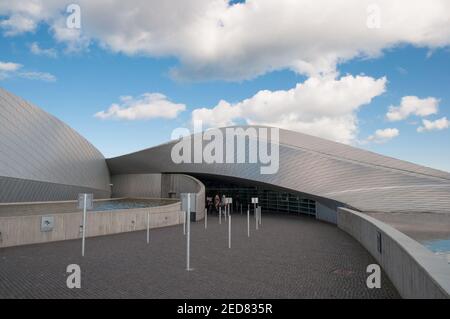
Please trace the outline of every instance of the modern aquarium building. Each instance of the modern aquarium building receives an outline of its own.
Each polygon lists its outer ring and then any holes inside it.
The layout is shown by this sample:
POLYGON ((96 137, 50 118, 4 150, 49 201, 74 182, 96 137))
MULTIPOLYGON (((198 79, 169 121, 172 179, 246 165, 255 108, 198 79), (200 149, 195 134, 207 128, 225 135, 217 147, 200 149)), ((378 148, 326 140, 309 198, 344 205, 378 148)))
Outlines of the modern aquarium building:
MULTIPOLYGON (((35 106, 0 88, 0 204, 0 213, 8 209, 3 205, 20 205, 25 203, 71 201, 76 200, 79 193, 93 193, 95 199, 128 198, 178 199, 181 193, 192 192, 197 194, 195 206, 195 220, 204 218, 206 199, 224 195, 233 198, 232 211, 239 212, 251 206, 251 198, 257 197, 264 213, 304 214, 337 225, 360 241, 380 263, 403 296, 418 296, 425 293, 435 296, 448 296, 449 284, 440 285, 443 279, 449 279, 436 266, 414 256, 411 260, 404 256, 414 254, 408 250, 409 241, 389 232, 395 230, 373 218, 377 213, 410 216, 448 216, 450 212, 450 173, 418 165, 342 144, 296 132, 280 129, 277 143, 268 148, 278 147, 278 170, 272 174, 261 174, 261 164, 232 162, 219 163, 212 162, 175 163, 172 158, 172 150, 178 140, 129 154, 107 159, 92 144, 71 128, 58 119, 35 106), (406 284, 400 272, 402 263, 417 263, 417 283, 406 284), (393 264, 385 254, 396 249, 405 257, 393 264), (429 282, 424 277, 431 278, 429 282)), ((251 150, 250 137, 246 141, 247 151, 251 150)), ((244 127, 242 131, 244 135, 253 127, 244 127)))
POLYGON ((450 211, 450 174, 445 172, 387 157, 346 145, 291 131, 279 130, 279 166, 276 174, 260 174, 260 165, 248 163, 174 163, 171 157, 171 150, 176 141, 107 160, 92 144, 63 122, 39 108, 0 88, 0 203, 71 200, 77 199, 78 193, 87 192, 93 193, 95 198, 124 197, 132 196, 145 197, 178 197, 180 192, 185 191, 177 175, 192 176, 206 187, 206 195, 223 194, 235 198, 246 207, 252 197, 259 197, 261 207, 275 211, 310 214, 322 219, 334 221, 336 208, 342 206, 365 212, 409 212, 438 213, 450 211))

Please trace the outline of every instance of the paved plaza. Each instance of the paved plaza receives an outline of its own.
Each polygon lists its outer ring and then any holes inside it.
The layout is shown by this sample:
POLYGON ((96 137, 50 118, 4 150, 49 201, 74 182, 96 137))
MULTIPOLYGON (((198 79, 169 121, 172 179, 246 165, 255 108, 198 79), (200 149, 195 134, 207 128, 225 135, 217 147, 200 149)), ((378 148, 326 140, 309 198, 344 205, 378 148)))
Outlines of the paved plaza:
POLYGON ((232 218, 232 249, 228 248, 228 225, 224 221, 219 225, 217 216, 208 216, 208 229, 204 230, 204 221, 193 223, 191 229, 191 264, 193 271, 186 271, 186 248, 182 225, 150 230, 150 244, 146 245, 146 231, 141 231, 86 239, 86 256, 81 258, 81 239, 0 249, 0 298, 399 298, 398 293, 383 272, 381 289, 367 289, 365 282, 367 277, 366 266, 376 262, 361 245, 334 225, 318 221, 310 217, 263 214, 262 226, 256 231, 254 218, 251 217, 251 237, 247 238, 247 218, 236 213, 232 218), (66 285, 66 267, 70 264, 79 264, 81 268, 81 289, 69 289, 66 285))

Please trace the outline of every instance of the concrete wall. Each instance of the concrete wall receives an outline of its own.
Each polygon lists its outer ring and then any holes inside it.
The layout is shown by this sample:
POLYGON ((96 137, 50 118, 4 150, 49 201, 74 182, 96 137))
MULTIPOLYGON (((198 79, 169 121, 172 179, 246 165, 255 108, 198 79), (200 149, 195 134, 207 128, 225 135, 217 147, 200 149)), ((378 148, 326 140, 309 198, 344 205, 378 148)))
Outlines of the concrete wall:
POLYGON ((202 182, 191 176, 180 174, 161 174, 156 173, 152 174, 132 174, 114 175, 112 176, 113 190, 113 197, 155 197, 168 198, 171 196, 174 198, 180 198, 180 193, 197 193, 196 212, 196 219, 199 220, 204 218, 205 199, 205 188, 202 182))
POLYGON ((112 197, 147 197, 151 198, 168 197, 166 196, 161 196, 161 174, 125 174, 123 175, 114 175, 111 177, 112 189, 112 197))
POLYGON ((338 227, 350 234, 364 246, 369 251, 386 273, 403 298, 450 298, 450 266, 441 258, 437 256, 420 244, 392 227, 362 213, 343 208, 338 208, 337 221, 338 227), (379 233, 381 237, 381 254, 378 250, 377 237, 379 233))
MULTIPOLYGON (((82 225, 82 212, 74 212, 72 213, 46 214, 38 214, 22 216, 16 216, 0 217, 0 247, 4 247, 47 242, 81 238, 80 226, 82 225), (46 232, 41 232, 41 220, 42 216, 54 216, 54 227, 52 231, 46 232)), ((86 233, 88 237, 112 234, 131 231, 147 229, 147 213, 150 213, 150 227, 155 228, 179 224, 183 222, 180 204, 178 201, 177 203, 163 206, 145 208, 92 212, 88 212, 87 221, 86 233)))
POLYGON ((161 181, 161 189, 162 195, 168 196, 169 193, 173 193, 178 199, 181 193, 197 193, 196 208, 196 220, 200 220, 204 218, 205 200, 205 187, 202 182, 192 176, 180 174, 163 174, 161 181))
POLYGON ((335 203, 331 201, 327 202, 323 201, 317 201, 316 199, 316 219, 324 221, 335 224, 337 224, 337 207, 335 203))

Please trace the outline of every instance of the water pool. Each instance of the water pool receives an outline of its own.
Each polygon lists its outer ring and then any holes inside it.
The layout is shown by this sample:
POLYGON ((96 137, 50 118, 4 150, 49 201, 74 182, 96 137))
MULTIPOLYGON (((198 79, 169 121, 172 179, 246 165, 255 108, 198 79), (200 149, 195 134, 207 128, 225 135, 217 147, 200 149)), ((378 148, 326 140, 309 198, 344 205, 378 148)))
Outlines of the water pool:
POLYGON ((442 239, 432 240, 422 241, 422 244, 437 255, 439 255, 447 259, 447 260, 450 265, 450 238, 448 239, 442 239))
POLYGON ((154 207, 166 205, 175 203, 176 200, 152 199, 121 199, 119 200, 113 200, 94 202, 93 211, 106 211, 113 210, 134 209, 139 208, 154 207))

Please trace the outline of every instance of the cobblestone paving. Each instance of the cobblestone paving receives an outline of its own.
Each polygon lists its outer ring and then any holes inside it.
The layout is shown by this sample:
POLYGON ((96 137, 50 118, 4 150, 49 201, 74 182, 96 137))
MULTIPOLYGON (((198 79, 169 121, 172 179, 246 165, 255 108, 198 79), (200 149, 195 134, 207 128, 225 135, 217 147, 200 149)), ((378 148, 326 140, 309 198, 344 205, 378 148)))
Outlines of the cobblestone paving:
POLYGON ((209 216, 208 230, 204 229, 203 221, 191 225, 191 266, 195 270, 186 272, 186 251, 182 225, 150 230, 150 244, 146 245, 146 232, 142 231, 86 239, 86 257, 81 258, 81 240, 75 240, 0 249, 0 298, 399 298, 398 294, 383 272, 381 289, 368 289, 365 284, 367 265, 376 262, 359 243, 333 225, 317 221, 309 217, 263 215, 263 226, 256 232, 254 220, 251 216, 251 237, 247 238, 246 216, 232 215, 232 248, 228 250, 227 225, 224 221, 219 225, 217 216, 209 216), (81 280, 81 289, 68 289, 66 285, 66 266, 74 263, 80 265, 82 273, 81 280))

